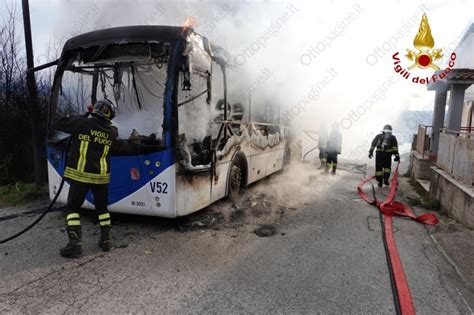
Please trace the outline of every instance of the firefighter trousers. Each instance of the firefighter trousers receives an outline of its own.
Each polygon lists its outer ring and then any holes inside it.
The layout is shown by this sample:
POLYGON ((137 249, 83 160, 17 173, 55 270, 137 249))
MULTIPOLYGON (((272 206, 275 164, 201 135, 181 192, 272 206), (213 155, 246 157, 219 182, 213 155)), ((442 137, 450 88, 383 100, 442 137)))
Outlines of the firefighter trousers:
POLYGON ((338 153, 333 151, 328 151, 327 154, 327 160, 326 162, 329 167, 333 167, 334 171, 337 167, 337 159, 338 153))
POLYGON ((319 151, 319 160, 322 162, 326 162, 326 149, 324 148, 320 148, 319 151))
POLYGON ((391 173, 391 161, 392 153, 390 152, 377 151, 376 153, 376 157, 375 162, 376 170, 375 175, 378 182, 382 182, 382 180, 387 181, 389 180, 391 173))
POLYGON ((99 220, 100 226, 110 226, 111 224, 110 215, 108 211, 108 184, 88 184, 70 180, 70 187, 67 202, 66 216, 67 226, 71 228, 80 227, 80 219, 79 210, 84 202, 87 193, 91 191, 93 195, 94 203, 99 220))

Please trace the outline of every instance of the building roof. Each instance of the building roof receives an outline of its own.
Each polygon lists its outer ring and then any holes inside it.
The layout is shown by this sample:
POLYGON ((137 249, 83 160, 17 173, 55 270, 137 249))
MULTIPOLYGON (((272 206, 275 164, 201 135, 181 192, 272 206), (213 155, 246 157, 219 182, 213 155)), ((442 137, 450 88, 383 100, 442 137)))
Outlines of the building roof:
POLYGON ((462 68, 458 69, 452 69, 450 73, 448 75, 448 80, 454 81, 461 80, 474 80, 474 69, 462 68))
MULTIPOLYGON (((452 69, 447 76, 442 79, 438 79, 435 83, 430 82, 427 86, 427 90, 434 90, 447 88, 451 84, 474 84, 474 69, 464 68, 460 68, 458 69, 452 69)), ((434 76, 435 75, 439 76, 444 70, 439 70, 434 72, 434 76)))

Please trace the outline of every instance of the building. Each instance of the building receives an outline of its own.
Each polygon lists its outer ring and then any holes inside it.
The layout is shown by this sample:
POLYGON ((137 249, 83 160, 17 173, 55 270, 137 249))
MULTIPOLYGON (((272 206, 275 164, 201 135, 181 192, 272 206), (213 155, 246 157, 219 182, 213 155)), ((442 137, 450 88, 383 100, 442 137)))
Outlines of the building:
MULTIPOLYGON (((427 85, 428 90, 435 91, 433 118, 431 126, 420 125, 414 141, 411 156, 411 179, 418 182, 429 192, 430 196, 439 200, 442 211, 454 218, 466 226, 474 229, 474 88, 474 24, 472 24, 456 48, 456 64, 447 76, 427 85)), ((439 75, 441 71, 436 71, 434 75, 439 75)))

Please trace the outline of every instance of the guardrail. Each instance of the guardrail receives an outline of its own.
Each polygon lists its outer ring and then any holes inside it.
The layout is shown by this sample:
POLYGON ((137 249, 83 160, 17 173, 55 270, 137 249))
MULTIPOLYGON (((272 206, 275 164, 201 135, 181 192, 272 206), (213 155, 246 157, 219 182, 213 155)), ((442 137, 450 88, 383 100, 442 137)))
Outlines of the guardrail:
POLYGON ((442 130, 440 134, 438 154, 436 165, 453 176, 457 180, 469 186, 474 186, 474 132, 442 130))

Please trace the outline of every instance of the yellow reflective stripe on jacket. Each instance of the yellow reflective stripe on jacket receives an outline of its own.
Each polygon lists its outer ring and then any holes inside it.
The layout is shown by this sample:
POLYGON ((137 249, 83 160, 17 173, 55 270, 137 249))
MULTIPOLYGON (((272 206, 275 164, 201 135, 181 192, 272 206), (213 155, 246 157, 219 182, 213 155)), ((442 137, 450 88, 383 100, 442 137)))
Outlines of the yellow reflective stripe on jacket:
POLYGON ((105 175, 107 172, 107 164, 106 157, 108 153, 109 149, 109 147, 110 146, 106 145, 104 147, 103 153, 100 159, 100 174, 105 175))
POLYGON ((77 168, 78 171, 84 172, 85 167, 86 163, 86 159, 88 146, 89 142, 87 141, 81 141, 79 155, 78 163, 77 168))
POLYGON ((110 174, 96 174, 84 172, 81 172, 72 168, 68 167, 67 166, 64 173, 64 177, 67 178, 81 182, 85 183, 96 184, 106 184, 110 182, 110 174))
POLYGON ((102 179, 108 179, 110 178, 110 174, 104 174, 106 175, 90 173, 86 172, 80 172, 72 168, 68 167, 66 167, 65 173, 67 172, 71 174, 75 174, 75 175, 87 177, 93 179, 101 180, 102 179))

